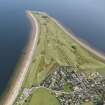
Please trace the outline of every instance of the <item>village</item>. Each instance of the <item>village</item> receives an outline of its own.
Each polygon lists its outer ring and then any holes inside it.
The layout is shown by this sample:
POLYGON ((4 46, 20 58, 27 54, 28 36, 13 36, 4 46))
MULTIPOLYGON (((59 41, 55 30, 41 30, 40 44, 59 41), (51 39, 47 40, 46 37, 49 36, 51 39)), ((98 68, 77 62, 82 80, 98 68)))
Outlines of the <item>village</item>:
POLYGON ((59 101, 61 105, 80 105, 85 102, 89 102, 90 101, 96 105, 103 105, 105 101, 105 95, 104 97, 105 89, 105 78, 97 72, 91 73, 88 78, 85 74, 85 73, 77 71, 75 71, 75 68, 70 67, 72 66, 62 66, 62 67, 55 68, 57 69, 51 74, 49 74, 49 76, 39 85, 34 84, 30 89, 25 88, 23 91, 23 93, 20 98, 21 101, 18 101, 16 105, 23 105, 24 102, 28 100, 27 99, 33 92, 33 90, 40 88, 44 88, 49 90, 53 94, 54 94, 59 101), (100 104, 97 104, 98 103, 100 104))
POLYGON ((59 101, 60 101, 61 105, 69 105, 73 104, 75 105, 79 105, 84 102, 88 101, 92 101, 94 103, 98 103, 100 100, 100 103, 104 103, 105 97, 104 98, 105 88, 105 79, 97 72, 95 72, 89 75, 89 77, 86 76, 85 73, 76 71, 74 70, 76 69, 69 66, 68 67, 64 66, 66 67, 61 67, 57 70, 54 71, 52 75, 48 76, 46 79, 41 85, 47 88, 49 88, 53 90, 60 91, 55 93, 55 94, 59 101))

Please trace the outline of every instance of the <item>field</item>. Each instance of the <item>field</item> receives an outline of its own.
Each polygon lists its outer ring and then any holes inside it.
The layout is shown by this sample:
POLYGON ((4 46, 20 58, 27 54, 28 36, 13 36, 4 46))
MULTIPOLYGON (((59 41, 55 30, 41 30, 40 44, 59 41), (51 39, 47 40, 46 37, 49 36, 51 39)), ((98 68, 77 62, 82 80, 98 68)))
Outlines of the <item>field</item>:
MULTIPOLYGON (((92 72, 98 71, 99 72, 103 75, 105 75, 105 64, 97 57, 96 56, 85 49, 78 44, 67 35, 66 34, 60 27, 47 16, 47 14, 41 13, 34 13, 33 11, 33 15, 37 18, 39 24, 40 32, 39 38, 36 51, 35 52, 32 62, 29 68, 29 71, 24 82, 23 87, 22 85, 22 90, 25 88, 31 88, 32 86, 32 85, 41 83, 46 77, 48 74, 52 72, 57 65, 62 66, 71 66, 75 67, 76 70, 85 72, 87 75, 92 72)), ((42 105, 43 102, 43 105, 59 105, 59 103, 55 97, 50 94, 47 90, 43 89, 38 89, 40 90, 35 91, 32 96, 30 96, 28 101, 24 104, 22 105, 42 105)), ((21 91, 19 95, 20 97, 21 93, 21 91)), ((18 98, 17 99, 18 101, 18 98)))
POLYGON ((59 103, 57 99, 52 95, 50 93, 48 90, 41 88, 35 91, 33 96, 32 97, 30 101, 30 105, 48 105, 46 104, 51 105, 59 105, 59 103))

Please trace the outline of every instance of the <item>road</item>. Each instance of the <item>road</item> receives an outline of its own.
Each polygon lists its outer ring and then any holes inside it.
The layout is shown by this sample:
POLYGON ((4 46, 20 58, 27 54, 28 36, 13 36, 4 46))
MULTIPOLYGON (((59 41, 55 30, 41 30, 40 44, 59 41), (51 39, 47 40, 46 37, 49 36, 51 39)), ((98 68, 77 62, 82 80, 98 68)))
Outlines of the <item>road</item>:
POLYGON ((33 92, 37 91, 37 90, 42 88, 48 90, 50 92, 54 93, 56 96, 57 97, 64 94, 69 95, 74 93, 72 92, 66 92, 63 90, 61 90, 57 91, 50 88, 49 88, 42 86, 36 86, 38 87, 33 87, 29 89, 29 93, 28 94, 30 95, 26 96, 28 95, 25 96, 23 93, 22 96, 19 96, 23 98, 24 99, 19 98, 21 99, 17 101, 16 104, 17 105, 22 105, 26 102, 24 101, 28 99, 26 98, 30 98, 28 97, 33 94, 33 92), (23 96, 25 97, 22 97, 23 96))

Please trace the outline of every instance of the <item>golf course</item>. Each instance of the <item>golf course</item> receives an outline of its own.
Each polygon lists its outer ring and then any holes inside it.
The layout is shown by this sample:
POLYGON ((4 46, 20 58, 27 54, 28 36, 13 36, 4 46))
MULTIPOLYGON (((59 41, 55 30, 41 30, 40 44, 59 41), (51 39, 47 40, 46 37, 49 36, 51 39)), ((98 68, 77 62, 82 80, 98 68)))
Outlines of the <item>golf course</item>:
POLYGON ((38 12, 31 11, 31 15, 33 15, 36 19, 38 23, 39 32, 37 46, 34 52, 31 63, 29 66, 28 71, 26 75, 20 91, 14 103, 14 105, 60 105, 59 101, 57 99, 49 90, 42 88, 37 89, 31 92, 33 93, 23 102, 22 102, 20 97, 21 97, 25 88, 31 89, 34 85, 38 85, 43 82, 45 78, 54 71, 57 66, 72 66, 76 71, 80 71, 85 73, 87 76, 91 73, 95 72, 99 72, 101 75, 105 75, 105 64, 104 59, 103 59, 96 54, 98 53, 91 53, 96 51, 90 51, 87 47, 83 47, 86 45, 84 44, 83 46, 72 37, 70 37, 74 35, 68 35, 58 24, 54 19, 47 14, 46 13, 38 12))

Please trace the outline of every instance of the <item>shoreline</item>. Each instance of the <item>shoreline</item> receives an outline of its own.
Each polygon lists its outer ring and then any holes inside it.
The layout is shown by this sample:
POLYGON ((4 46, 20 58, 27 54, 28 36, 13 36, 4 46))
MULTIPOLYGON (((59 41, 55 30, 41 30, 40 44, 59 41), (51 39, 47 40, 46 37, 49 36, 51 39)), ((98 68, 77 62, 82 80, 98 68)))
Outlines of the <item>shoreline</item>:
POLYGON ((10 81, 11 83, 10 87, 8 88, 10 89, 6 89, 9 91, 5 91, 8 93, 4 94, 2 101, 2 105, 13 105, 13 104, 19 93, 19 92, 21 89, 23 82, 28 71, 28 69, 30 65, 31 61, 32 63, 32 58, 35 50, 37 46, 39 32, 39 28, 38 23, 36 19, 31 12, 32 11, 28 11, 26 12, 29 19, 31 23, 32 27, 31 33, 31 37, 29 39, 28 45, 26 47, 25 54, 22 56, 24 56, 21 63, 20 62, 20 66, 19 70, 20 70, 17 76, 17 78, 14 78, 16 79, 10 81))
POLYGON ((70 32, 65 28, 64 27, 59 21, 52 17, 48 15, 48 17, 52 19, 52 21, 56 23, 69 37, 82 47, 92 54, 92 55, 97 57, 104 62, 105 62, 105 55, 103 54, 99 51, 98 51, 94 48, 93 48, 88 44, 87 44, 83 41, 81 41, 83 40, 77 37, 71 32, 70 32))
POLYGON ((44 15, 46 15, 56 24, 60 27, 61 30, 63 30, 73 40, 82 47, 86 50, 91 53, 93 56, 98 57, 101 61, 105 62, 105 54, 100 51, 99 51, 93 47, 91 47, 91 45, 88 44, 88 42, 86 43, 86 41, 74 35, 74 33, 71 30, 70 31, 64 27, 64 25, 61 24, 61 22, 58 21, 59 21, 45 12, 42 12, 42 11, 31 11, 36 13, 40 13, 44 15), (71 32, 70 32, 71 31, 71 32))

